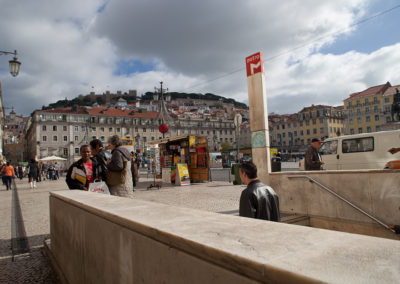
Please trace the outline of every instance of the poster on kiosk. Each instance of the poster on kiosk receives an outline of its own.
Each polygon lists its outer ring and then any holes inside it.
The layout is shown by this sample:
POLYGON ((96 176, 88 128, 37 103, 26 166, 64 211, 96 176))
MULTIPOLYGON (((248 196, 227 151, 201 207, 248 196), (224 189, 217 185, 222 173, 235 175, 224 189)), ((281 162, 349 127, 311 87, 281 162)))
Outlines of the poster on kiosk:
POLYGON ((178 163, 177 166, 177 174, 176 183, 179 185, 190 185, 190 179, 188 167, 186 163, 178 163))

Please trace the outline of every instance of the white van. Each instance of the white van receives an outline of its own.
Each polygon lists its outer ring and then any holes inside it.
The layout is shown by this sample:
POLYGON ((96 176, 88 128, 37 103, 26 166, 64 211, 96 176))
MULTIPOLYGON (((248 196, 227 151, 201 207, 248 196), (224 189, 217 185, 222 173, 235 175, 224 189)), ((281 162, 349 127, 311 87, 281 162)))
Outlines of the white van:
MULTIPOLYGON (((322 160, 324 163, 323 168, 327 170, 341 170, 364 169, 384 169, 387 162, 394 160, 400 160, 400 152, 393 155, 387 151, 394 147, 400 147, 400 130, 395 130, 391 131, 385 131, 369 133, 341 136, 326 139, 319 150, 322 160)), ((304 171, 304 158, 301 162, 301 167, 304 171)))

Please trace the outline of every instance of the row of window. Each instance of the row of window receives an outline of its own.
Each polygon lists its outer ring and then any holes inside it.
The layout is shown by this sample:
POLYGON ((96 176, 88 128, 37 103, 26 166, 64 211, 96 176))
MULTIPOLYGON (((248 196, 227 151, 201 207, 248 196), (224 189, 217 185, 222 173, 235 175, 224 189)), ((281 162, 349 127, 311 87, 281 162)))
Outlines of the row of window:
MULTIPOLYGON (((58 141, 58 137, 59 136, 56 135, 52 136, 52 140, 53 142, 57 142, 58 141)), ((49 140, 47 139, 48 137, 44 135, 43 137, 42 135, 42 140, 43 142, 47 142, 49 140)), ((67 142, 68 140, 68 136, 63 136, 62 141, 67 142)), ((74 141, 79 141, 79 137, 78 136, 74 136, 74 141)))
POLYGON ((307 140, 307 144, 305 144, 305 140, 304 139, 300 139, 297 141, 289 141, 288 144, 286 141, 282 141, 270 140, 272 141, 272 145, 281 146, 287 146, 287 144, 290 146, 297 145, 295 146, 305 145, 309 145, 311 143, 311 139, 309 137, 307 140))
MULTIPOLYGON (((366 116, 365 118, 365 122, 371 122, 371 118, 370 116, 366 116)), ((374 119, 375 121, 379 121, 380 119, 379 115, 375 115, 374 119)), ((386 122, 390 122, 391 121, 391 117, 390 116, 386 116, 386 122)), ((357 119, 357 123, 362 123, 362 117, 358 117, 357 119)), ((351 118, 350 118, 349 122, 350 126, 352 124, 354 124, 354 120, 351 118)))
MULTIPOLYGON (((224 129, 226 130, 212 130, 213 135, 217 132, 222 135, 224 135, 222 134, 229 135, 227 134, 233 135, 233 131, 232 130, 228 130, 224 129)), ((195 129, 193 134, 210 134, 210 130, 199 130, 195 129)), ((54 131, 57 131, 58 127, 54 125, 49 127, 54 131)), ((47 125, 42 125, 42 131, 47 131, 47 125)), ((93 132, 97 132, 97 127, 91 127, 91 131, 93 132)), ((74 131, 77 132, 79 131, 79 126, 74 126, 74 131)), ((100 132, 105 132, 105 128, 103 127, 99 127, 100 132)), ((81 131, 86 131, 86 126, 81 126, 81 131)), ((142 132, 145 133, 147 132, 147 128, 141 128, 142 132)), ((121 132, 121 128, 117 127, 118 128, 115 128, 116 132, 121 132)), ((187 134, 192 134, 192 133, 191 129, 186 130, 187 134)), ((108 127, 109 132, 113 132, 113 127, 108 127)), ((155 132, 155 128, 150 128, 150 132, 153 133, 155 132)), ((67 131, 67 126, 61 126, 63 127, 63 131, 67 131)), ((184 134, 186 129, 181 129, 180 133, 184 134)), ((139 132, 139 127, 135 127, 135 132, 139 132)), ((178 129, 174 129, 173 130, 176 134, 177 130, 178 129)), ((53 140, 56 141, 58 140, 53 140)))
MULTIPOLYGON (((103 123, 114 124, 129 124, 133 123, 133 125, 144 125, 149 123, 153 125, 156 122, 152 119, 149 120, 125 118, 113 117, 91 117, 90 120, 93 123, 98 123, 105 124, 103 123)), ((228 128, 234 128, 234 124, 231 122, 209 122, 195 121, 191 122, 183 121, 179 121, 182 126, 186 126, 191 127, 193 126, 200 127, 204 125, 205 127, 228 128)), ((67 115, 52 115, 40 114, 39 116, 41 121, 67 121, 67 115)), ((89 117, 77 116, 71 116, 71 121, 76 122, 89 122, 89 117)), ((160 119, 157 124, 161 123, 160 119)))
MULTIPOLYGON (((332 134, 339 132, 343 133, 343 128, 337 127, 329 127, 329 132, 332 134)), ((288 137, 295 136, 297 136, 297 131, 294 131, 293 134, 290 132, 288 133, 288 137)), ((281 137, 285 138, 286 137, 286 133, 281 133, 283 134, 277 133, 278 137, 281 137)), ((321 126, 319 134, 324 134, 325 132, 323 126, 322 128, 321 126)), ((313 128, 313 134, 317 134, 317 128, 313 128)), ((310 135, 311 133, 310 129, 307 129, 306 132, 307 135, 310 135)), ((304 136, 304 131, 302 130, 300 130, 300 136, 304 136)))
MULTIPOLYGON (((359 134, 364 133, 363 130, 364 130, 363 127, 359 127, 358 129, 352 128, 350 128, 350 134, 356 134, 356 129, 358 134, 359 132, 359 134)), ((368 133, 373 132, 373 128, 370 126, 368 126, 364 129, 366 130, 365 133, 368 133)), ((378 126, 376 126, 375 129, 375 131, 380 131, 380 127, 378 126)))
MULTIPOLYGON (((184 133, 191 134, 199 134, 203 135, 208 134, 208 136, 211 132, 210 130, 204 131, 205 130, 191 129, 187 129, 185 132, 185 129, 181 129, 179 134, 186 134, 184 133)), ((53 142, 57 142, 58 141, 58 137, 59 136, 55 135, 51 137, 53 142)), ((46 135, 42 136, 42 141, 45 142, 50 141, 46 135)), ((217 131, 212 129, 212 133, 215 134, 218 132, 222 135, 224 131, 223 130, 217 131)), ((62 141, 67 142, 68 140, 68 136, 63 136, 62 141)), ((74 141, 79 141, 79 137, 78 136, 74 136, 74 141)), ((105 141, 104 135, 103 137, 102 135, 100 140, 105 141)), ((117 132, 120 132, 120 128, 116 128, 117 132)), ((177 129, 174 129, 173 132, 177 133, 177 129)), ((146 128, 143 128, 143 132, 146 132, 146 128)), ((225 141, 228 142, 228 138, 225 138, 225 141)), ((230 139, 231 143, 233 140, 231 137, 230 139)), ((226 130, 225 129, 225 134, 228 134, 226 130)), ((155 140, 153 136, 151 140, 155 140)), ((230 134, 232 134, 232 131, 230 131, 230 134)), ((143 137, 144 140, 147 137, 143 137)), ((222 139, 224 138, 220 138, 222 143, 222 139)), ((150 131, 153 132, 155 131, 150 131)), ((92 136, 95 137, 97 136, 92 136)))
MULTIPOLYGON (((372 103, 372 104, 376 104, 380 103, 378 101, 378 97, 373 97, 373 101, 371 103, 368 98, 365 98, 364 101, 364 105, 368 105, 372 103)), ((356 105, 356 107, 360 107, 361 106, 361 102, 362 101, 358 100, 357 99, 355 107, 356 105)), ((385 97, 384 100, 385 103, 389 103, 390 102, 390 98, 389 97, 385 97)), ((353 107, 352 101, 351 100, 348 104, 349 108, 353 107)))
MULTIPOLYGON (((379 107, 375 105, 374 108, 373 112, 377 113, 380 112, 379 107)), ((367 105, 365 108, 365 113, 370 113, 371 111, 369 107, 367 105)), ((360 108, 357 108, 356 110, 356 114, 359 115, 363 114, 362 113, 360 108)), ((349 115, 352 115, 353 113, 353 109, 349 109, 349 115)), ((387 109, 386 107, 385 109, 387 109)))
MULTIPOLYGON (((380 120, 380 116, 379 115, 375 115, 374 118, 375 121, 379 121, 380 120)), ((366 122, 371 122, 371 118, 370 116, 366 116, 365 119, 366 122)), ((362 117, 358 117, 357 119, 357 123, 362 123, 362 117)), ((349 121, 350 124, 354 124, 354 122, 353 118, 350 118, 349 121)))
MULTIPOLYGON (((342 122, 338 119, 329 119, 329 123, 339 123, 342 122)), ((285 129, 286 125, 284 124, 280 125, 277 125, 276 128, 278 131, 281 127, 281 129, 285 129)), ((312 125, 315 125, 316 123, 316 119, 311 119, 312 125)), ((310 121, 308 119, 306 122, 305 120, 305 125, 308 126, 310 125, 310 121)), ((319 121, 320 123, 324 123, 324 119, 322 118, 320 118, 319 121)), ((304 126, 303 122, 299 122, 299 126, 302 127, 304 126)), ((287 126, 287 128, 291 128, 291 123, 288 123, 287 126)), ((293 123, 293 127, 295 128, 297 127, 297 123, 293 123)), ((273 130, 273 127, 270 129, 273 130)))

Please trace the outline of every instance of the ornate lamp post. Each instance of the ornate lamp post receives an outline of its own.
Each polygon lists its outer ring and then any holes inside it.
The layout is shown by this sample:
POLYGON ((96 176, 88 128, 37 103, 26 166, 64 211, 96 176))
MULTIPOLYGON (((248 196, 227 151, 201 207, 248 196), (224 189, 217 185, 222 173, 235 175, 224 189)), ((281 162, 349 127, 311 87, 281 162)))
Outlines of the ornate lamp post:
POLYGON ((214 147, 214 151, 218 151, 219 150, 218 147, 218 138, 215 134, 213 137, 214 147))
MULTIPOLYGON (((0 55, 6 55, 10 54, 14 55, 14 56, 13 60, 10 60, 9 63, 10 72, 13 77, 15 77, 18 75, 21 63, 17 60, 17 51, 15 50, 14 52, 2 51, 0 51, 0 55)), ((3 136, 3 132, 0 132, 0 156, 2 159, 4 145, 3 136)), ((5 118, 3 117, 0 119, 2 120, 5 118)), ((3 105, 1 105, 1 108, 3 108, 3 105)))
POLYGON ((140 136, 138 133, 135 137, 136 143, 137 143, 136 150, 140 149, 140 136))
POLYGON ((240 128, 242 121, 242 117, 239 113, 235 115, 234 119, 234 123, 236 130, 235 128, 236 137, 237 155, 236 160, 237 158, 237 162, 239 162, 239 142, 240 132, 240 128))
POLYGON ((17 59, 17 51, 15 50, 14 52, 2 51, 0 51, 0 55, 6 55, 10 54, 14 55, 14 56, 13 60, 10 60, 9 63, 10 72, 13 77, 16 77, 19 73, 20 66, 21 64, 17 59))
POLYGON ((160 88, 154 88, 155 90, 153 97, 153 100, 158 103, 158 113, 156 119, 156 120, 160 120, 161 118, 161 122, 158 128, 161 133, 163 134, 163 139, 166 132, 168 132, 169 127, 168 126, 168 122, 169 124, 171 119, 170 117, 167 110, 166 106, 166 102, 168 102, 171 100, 171 96, 167 94, 164 94, 165 91, 168 92, 168 89, 163 89, 162 84, 163 86, 163 82, 161 80, 160 84, 160 88))

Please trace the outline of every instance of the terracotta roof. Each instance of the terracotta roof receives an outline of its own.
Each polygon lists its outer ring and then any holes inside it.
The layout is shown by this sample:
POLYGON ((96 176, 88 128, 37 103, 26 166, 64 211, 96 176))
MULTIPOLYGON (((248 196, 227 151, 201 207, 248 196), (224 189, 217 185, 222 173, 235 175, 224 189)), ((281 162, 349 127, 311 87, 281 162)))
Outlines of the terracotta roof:
POLYGON ((371 87, 361 92, 350 94, 349 98, 345 99, 354 99, 369 96, 377 94, 381 92, 383 93, 392 85, 388 82, 382 85, 379 85, 371 87))
POLYGON ((142 118, 156 118, 157 114, 157 112, 151 111, 149 111, 145 113, 140 113, 139 111, 135 110, 135 111, 127 109, 124 110, 111 108, 103 107, 97 107, 91 109, 87 111, 90 115, 109 116, 131 117, 142 118), (133 112, 134 114, 131 113, 133 112))
POLYGON ((313 106, 305 107, 298 113, 300 113, 314 110, 321 109, 330 108, 333 106, 323 105, 311 105, 313 106))
POLYGON ((383 96, 388 96, 396 94, 396 88, 399 89, 399 93, 400 91, 400 85, 396 85, 396 86, 389 87, 384 93, 383 96))

